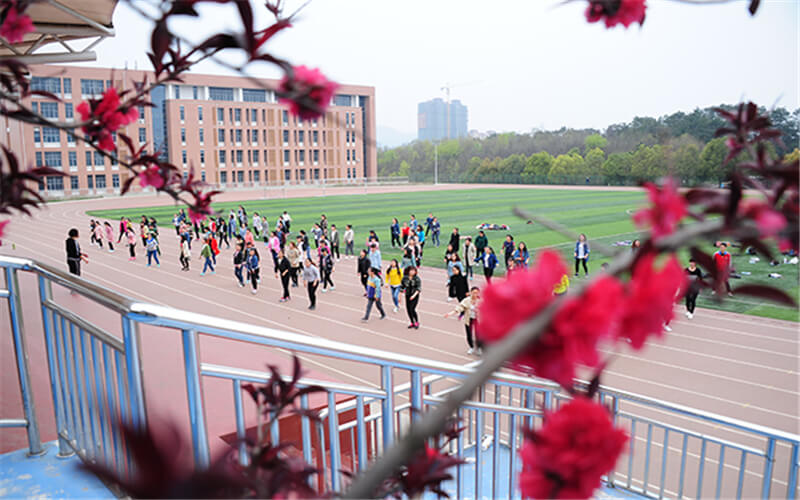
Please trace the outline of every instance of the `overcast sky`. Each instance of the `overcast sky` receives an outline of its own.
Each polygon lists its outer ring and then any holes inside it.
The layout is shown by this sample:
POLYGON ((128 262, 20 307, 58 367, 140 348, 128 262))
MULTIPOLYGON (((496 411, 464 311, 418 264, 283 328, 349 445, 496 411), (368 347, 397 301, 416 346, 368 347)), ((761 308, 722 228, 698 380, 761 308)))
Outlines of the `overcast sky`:
MULTIPOLYGON (((668 0, 650 0, 644 27, 606 29, 603 25, 584 22, 584 0, 563 4, 558 0, 487 1, 483 0, 313 0, 303 11, 295 26, 274 39, 273 52, 292 61, 317 67, 337 81, 376 86, 378 125, 416 136, 416 103, 443 95, 442 85, 452 83, 452 99, 460 99, 469 107, 469 129, 504 131, 528 131, 533 128, 600 127, 645 115, 659 115, 745 99, 767 106, 798 107, 800 43, 800 0, 764 0, 757 16, 750 17, 744 1, 700 7, 668 0)), ((121 1, 113 19, 118 36, 99 45, 97 66, 151 68, 144 53, 149 45, 150 26, 121 1)), ((235 26, 235 11, 214 6, 204 8, 202 21, 177 24, 175 28, 194 37, 235 26)), ((210 62, 196 68, 201 73, 224 74, 224 68, 210 62)), ((287 0, 288 9, 301 6, 301 1, 287 0)), ((277 76, 265 67, 254 74, 277 76)))

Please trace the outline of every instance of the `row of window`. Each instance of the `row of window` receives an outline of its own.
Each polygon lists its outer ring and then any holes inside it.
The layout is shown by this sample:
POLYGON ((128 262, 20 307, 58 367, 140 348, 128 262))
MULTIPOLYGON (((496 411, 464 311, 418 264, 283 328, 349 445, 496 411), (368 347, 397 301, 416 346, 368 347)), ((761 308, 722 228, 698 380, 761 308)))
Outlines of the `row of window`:
MULTIPOLYGON (((61 152, 57 151, 42 152, 38 151, 35 154, 35 163, 37 167, 44 166, 59 168, 63 167, 62 161, 63 157, 61 152)), ((99 151, 85 151, 85 166, 90 168, 93 164, 96 167, 101 167, 105 165, 105 157, 99 151)), ((78 167, 78 156, 76 151, 69 151, 67 154, 68 167, 78 167)), ((109 163, 113 166, 118 164, 117 158, 112 158, 109 163)))
MULTIPOLYGON (((219 166, 225 166, 230 158, 230 163, 240 164, 244 163, 244 158, 246 154, 248 164, 254 165, 258 165, 262 157, 259 150, 238 150, 220 150, 216 152, 219 166)), ((302 166, 307 159, 315 164, 319 163, 321 157, 324 164, 328 164, 328 150, 323 150, 321 155, 319 149, 309 150, 293 150, 283 149, 282 154, 283 165, 288 165, 292 159, 292 150, 294 153, 294 163, 302 166)), ((348 165, 352 163, 357 163, 356 150, 346 150, 346 161, 348 165)), ((181 160, 183 165, 188 164, 188 152, 185 150, 181 150, 181 160)), ((205 150, 199 150, 199 157, 201 165, 205 165, 206 157, 205 150)), ((264 149, 263 160, 266 165, 268 162, 268 151, 264 149)))
MULTIPOLYGON (((63 191, 65 177, 59 176, 47 176, 44 181, 39 180, 39 190, 56 191, 63 191)), ((99 175, 89 175, 86 177, 87 183, 86 187, 89 189, 107 189, 106 175, 101 174, 99 175)), ((69 177, 71 191, 76 191, 80 189, 80 180, 79 176, 73 175, 69 177)), ((119 174, 112 174, 112 187, 116 189, 120 188, 120 178, 119 174)))
MULTIPOLYGON (((34 76, 31 80, 31 89, 35 91, 42 91, 54 94, 60 94, 62 91, 62 82, 63 84, 63 94, 68 95, 72 94, 72 78, 48 77, 44 77, 34 76)), ((111 80, 93 79, 80 79, 81 95, 88 96, 99 95, 103 93, 104 89, 111 88, 112 84, 111 80)))

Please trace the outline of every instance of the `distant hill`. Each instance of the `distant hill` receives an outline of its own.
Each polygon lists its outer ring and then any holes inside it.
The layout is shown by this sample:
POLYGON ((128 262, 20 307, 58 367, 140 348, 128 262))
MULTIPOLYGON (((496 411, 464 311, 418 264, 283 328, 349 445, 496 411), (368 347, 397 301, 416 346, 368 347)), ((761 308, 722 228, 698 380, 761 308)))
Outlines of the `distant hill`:
POLYGON ((416 135, 412 133, 407 133, 388 127, 377 125, 377 145, 380 147, 387 147, 392 148, 406 144, 416 139, 416 135))

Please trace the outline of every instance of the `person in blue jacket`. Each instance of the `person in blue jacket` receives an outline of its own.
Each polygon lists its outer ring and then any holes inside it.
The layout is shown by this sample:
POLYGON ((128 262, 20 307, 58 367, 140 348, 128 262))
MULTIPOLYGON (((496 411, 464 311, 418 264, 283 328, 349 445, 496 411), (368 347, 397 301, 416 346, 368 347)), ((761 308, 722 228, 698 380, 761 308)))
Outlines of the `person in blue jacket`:
POLYGON ((259 278, 260 265, 259 258, 254 247, 250 247, 248 253, 246 260, 246 266, 252 287, 252 292, 253 294, 257 293, 257 290, 259 278))
POLYGON ((515 269, 522 268, 527 268, 529 264, 530 258, 530 254, 525 243, 524 242, 520 242, 517 247, 513 254, 513 260, 515 269))
POLYGON ((484 275, 487 282, 490 282, 498 262, 497 256, 496 256, 492 247, 489 246, 485 247, 483 253, 475 260, 481 262, 482 264, 484 275))
POLYGON ((390 227, 391 239, 391 244, 394 249, 395 246, 402 247, 400 239, 400 226, 397 218, 393 218, 392 223, 390 227))
POLYGON ((582 264, 584 270, 585 276, 588 276, 588 269, 587 264, 590 252, 590 250, 586 235, 581 232, 575 246, 574 256, 575 258, 575 276, 579 276, 579 266, 582 264))

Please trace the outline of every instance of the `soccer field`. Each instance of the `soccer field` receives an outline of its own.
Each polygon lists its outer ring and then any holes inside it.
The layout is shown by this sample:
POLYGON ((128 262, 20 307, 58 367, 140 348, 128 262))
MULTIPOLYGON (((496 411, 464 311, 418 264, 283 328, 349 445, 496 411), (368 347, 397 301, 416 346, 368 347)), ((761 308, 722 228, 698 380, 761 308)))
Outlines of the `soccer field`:
MULTIPOLYGON (((529 224, 511 214, 513 207, 517 206, 529 212, 548 217, 576 231, 587 234, 590 244, 593 240, 608 245, 636 238, 639 234, 631 222, 630 213, 646 201, 644 193, 633 191, 607 191, 552 189, 483 189, 474 189, 355 195, 334 195, 318 197, 253 200, 242 202, 250 217, 256 212, 268 218, 271 228, 279 215, 285 210, 291 215, 293 232, 303 229, 308 231, 323 213, 343 232, 346 224, 352 224, 356 234, 356 248, 363 248, 369 230, 374 229, 379 236, 384 260, 401 257, 400 252, 389 247, 391 217, 407 221, 412 213, 423 223, 430 211, 438 217, 442 228, 442 247, 436 248, 426 241, 423 265, 443 267, 443 254, 453 227, 458 227, 462 235, 477 235, 476 225, 483 223, 507 224, 516 242, 525 242, 530 249, 552 246, 564 252, 571 263, 573 242, 536 224, 529 224)), ((739 280, 731 280, 734 287, 745 283, 778 285, 793 297, 798 298, 798 265, 769 266, 763 258, 756 264, 749 264, 749 257, 737 256, 734 248, 734 263, 737 270, 752 273, 739 280), (767 277, 773 271, 783 276, 778 280, 767 277)), ((703 294, 698 301, 699 306, 782 319, 798 321, 798 310, 769 304, 760 299, 738 296, 718 305, 703 294)), ((171 234, 175 205, 145 208, 91 211, 88 215, 116 220, 124 215, 136 223, 143 214, 156 218, 164 235, 171 234)), ((486 231, 491 245, 499 255, 506 231, 486 231)), ((239 206, 239 202, 214 203, 214 209, 226 214, 239 206)), ((590 272, 598 270, 604 259, 596 250, 590 258, 590 272)))

